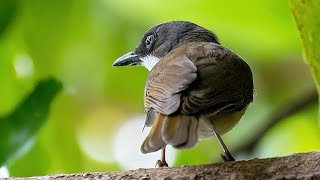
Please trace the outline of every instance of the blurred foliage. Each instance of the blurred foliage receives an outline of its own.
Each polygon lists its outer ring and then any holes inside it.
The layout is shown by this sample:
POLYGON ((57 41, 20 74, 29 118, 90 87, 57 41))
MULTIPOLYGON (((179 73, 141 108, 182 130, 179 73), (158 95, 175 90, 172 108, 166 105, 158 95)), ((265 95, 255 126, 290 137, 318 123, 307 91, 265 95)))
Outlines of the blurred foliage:
MULTIPOLYGON (((312 68, 314 77, 315 78, 318 90, 320 91, 320 86, 319 88, 320 80, 320 51, 319 53, 320 45, 320 38, 319 34, 320 30, 320 20, 318 14, 320 7, 320 2, 317 0, 305 1, 301 0, 299 1, 295 1, 291 0, 291 5, 292 11, 296 19, 297 24, 300 31, 302 41, 304 45, 305 58, 312 68)), ((320 121, 319 124, 320 127, 320 121)))
POLYGON ((16 2, 13 0, 1 0, 0 3, 0 35, 4 32, 14 16, 16 11, 16 2))
POLYGON ((44 81, 39 82, 35 89, 11 114, 4 118, 0 118, 1 125, 0 128, 0 166, 11 162, 24 154, 30 148, 30 144, 36 132, 37 132, 47 119, 50 105, 51 102, 55 96, 62 88, 61 83, 53 79, 49 79, 44 81))
MULTIPOLYGON (((254 74, 256 99, 238 125, 224 137, 231 150, 246 140, 268 121, 269 115, 282 104, 288 102, 305 91, 315 86, 309 68, 302 60, 299 33, 286 0, 238 1, 234 0, 228 1, 206 0, 200 1, 182 0, 178 1, 112 0, 58 0, 54 1, 44 0, 25 1, 21 0, 0 0, 0 117, 8 117, 34 88, 39 80, 52 75, 64 83, 64 91, 53 102, 48 120, 36 135, 30 150, 20 158, 8 164, 12 176, 30 176, 47 174, 92 171, 107 171, 138 167, 124 165, 121 157, 128 157, 127 162, 134 161, 127 154, 139 149, 135 144, 142 144, 141 132, 144 122, 144 118, 134 127, 127 129, 130 133, 122 131, 128 120, 143 115, 143 91, 147 70, 142 68, 112 68, 112 63, 119 56, 135 48, 145 31, 153 25, 170 20, 189 20, 214 31, 224 45, 241 55, 250 65, 254 74), (118 134, 123 134, 126 138, 119 139, 118 134), (115 143, 121 147, 114 150, 115 143)), ((311 150, 320 149, 319 129, 317 125, 316 107, 310 107, 296 115, 287 118, 265 135, 253 153, 243 152, 238 154, 237 158, 267 157, 311 150)), ((188 150, 172 151, 175 157, 171 162, 176 165, 209 163, 219 161, 220 147, 215 140, 210 139, 199 142, 196 147, 188 150)), ((149 161, 156 162, 155 158, 143 154, 139 164, 149 161)), ((2 118, 0 128, 7 129, 6 121, 2 118)), ((307 17, 303 23, 312 24, 307 17)), ((133 159, 141 154, 131 154, 133 159)))

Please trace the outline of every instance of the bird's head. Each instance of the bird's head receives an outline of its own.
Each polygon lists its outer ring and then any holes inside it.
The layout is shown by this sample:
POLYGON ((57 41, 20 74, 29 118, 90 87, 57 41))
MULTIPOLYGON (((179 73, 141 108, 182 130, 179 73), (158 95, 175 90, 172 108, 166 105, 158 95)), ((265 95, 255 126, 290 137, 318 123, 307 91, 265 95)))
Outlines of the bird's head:
POLYGON ((135 50, 124 55, 118 58, 113 64, 113 66, 132 66, 141 65, 146 67, 150 71, 159 60, 167 54, 167 53, 183 44, 191 42, 208 42, 219 43, 218 39, 215 34, 208 30, 202 27, 190 22, 186 21, 173 21, 157 25, 148 30, 144 35, 140 43, 135 50))

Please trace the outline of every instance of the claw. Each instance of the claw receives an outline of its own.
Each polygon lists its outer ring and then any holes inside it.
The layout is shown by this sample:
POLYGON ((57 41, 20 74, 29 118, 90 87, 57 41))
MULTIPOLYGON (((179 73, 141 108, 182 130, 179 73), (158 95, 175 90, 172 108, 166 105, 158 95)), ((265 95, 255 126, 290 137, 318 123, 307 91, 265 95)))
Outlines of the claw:
POLYGON ((168 167, 168 165, 166 161, 162 162, 161 160, 158 160, 156 163, 155 167, 158 168, 164 167, 168 167))
POLYGON ((222 155, 224 154, 220 154, 220 155, 224 162, 226 162, 235 161, 235 160, 231 154, 229 153, 225 153, 227 154, 222 155))

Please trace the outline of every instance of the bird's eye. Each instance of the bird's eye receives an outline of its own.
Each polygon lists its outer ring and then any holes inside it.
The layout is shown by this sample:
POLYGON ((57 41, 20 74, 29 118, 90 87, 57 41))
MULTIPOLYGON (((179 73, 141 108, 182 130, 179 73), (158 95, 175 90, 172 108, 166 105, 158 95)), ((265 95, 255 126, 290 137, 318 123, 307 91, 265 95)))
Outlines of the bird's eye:
POLYGON ((146 48, 149 49, 152 45, 155 38, 154 39, 154 35, 150 35, 146 38, 145 45, 146 43, 146 48))

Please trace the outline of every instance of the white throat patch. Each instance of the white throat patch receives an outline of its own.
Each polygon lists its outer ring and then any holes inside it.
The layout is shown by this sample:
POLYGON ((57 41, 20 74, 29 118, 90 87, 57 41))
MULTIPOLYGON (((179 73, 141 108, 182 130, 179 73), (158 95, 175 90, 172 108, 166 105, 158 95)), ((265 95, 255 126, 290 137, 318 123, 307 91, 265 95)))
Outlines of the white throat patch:
POLYGON ((157 63, 160 59, 154 56, 150 55, 149 55, 147 56, 146 56, 142 58, 139 59, 143 62, 141 64, 146 67, 150 72, 151 70, 157 63))

